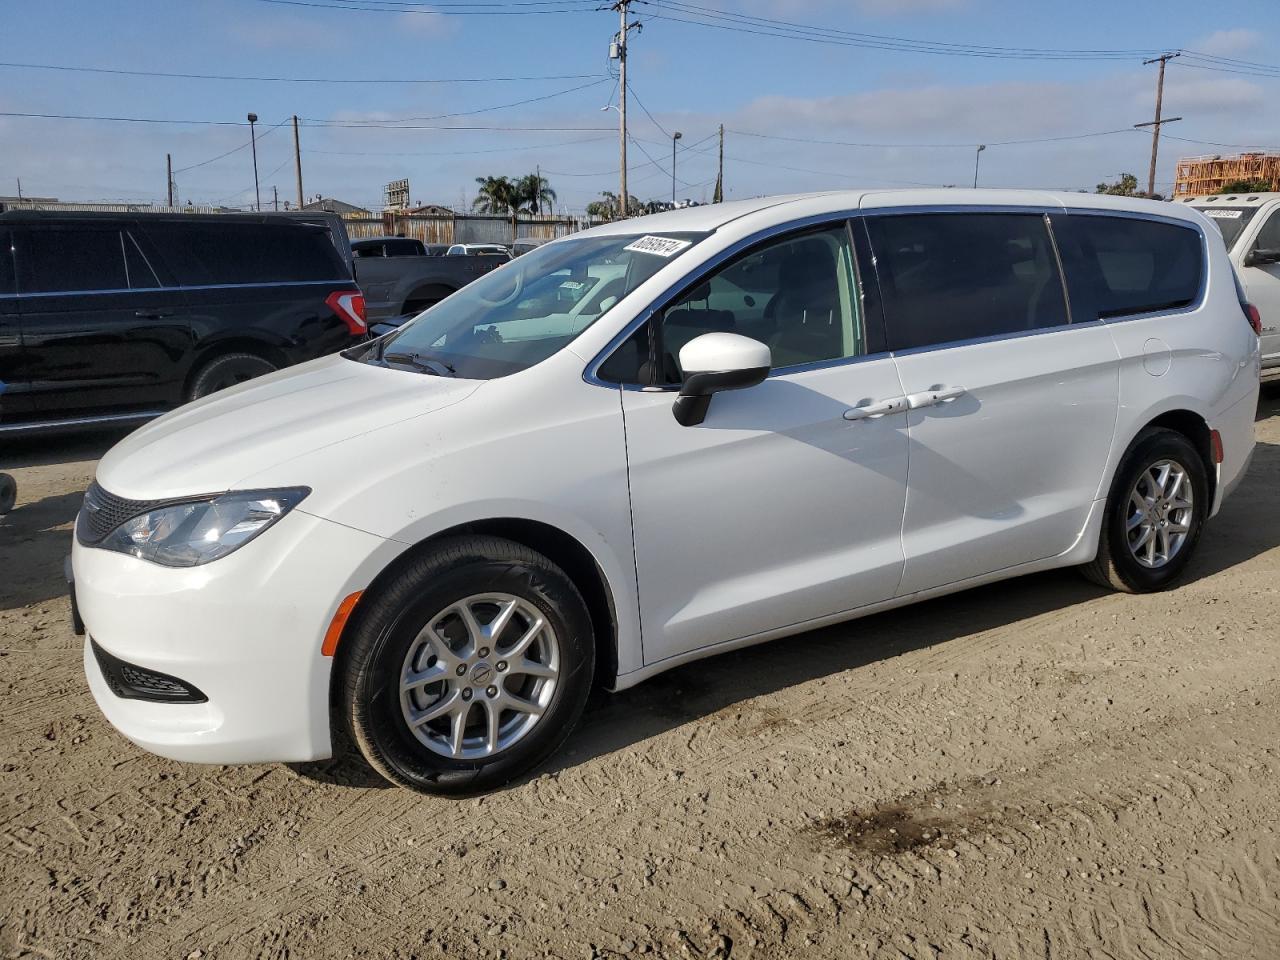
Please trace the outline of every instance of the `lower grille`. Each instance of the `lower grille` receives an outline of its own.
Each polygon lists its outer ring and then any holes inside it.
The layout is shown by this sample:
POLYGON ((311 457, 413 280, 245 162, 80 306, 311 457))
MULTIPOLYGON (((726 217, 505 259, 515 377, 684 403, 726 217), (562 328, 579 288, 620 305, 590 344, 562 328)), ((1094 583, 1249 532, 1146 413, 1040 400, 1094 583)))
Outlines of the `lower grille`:
POLYGON ((111 655, 91 639, 89 643, 108 686, 117 697, 157 702, 182 703, 205 703, 208 698, 196 687, 175 677, 135 665, 111 655))

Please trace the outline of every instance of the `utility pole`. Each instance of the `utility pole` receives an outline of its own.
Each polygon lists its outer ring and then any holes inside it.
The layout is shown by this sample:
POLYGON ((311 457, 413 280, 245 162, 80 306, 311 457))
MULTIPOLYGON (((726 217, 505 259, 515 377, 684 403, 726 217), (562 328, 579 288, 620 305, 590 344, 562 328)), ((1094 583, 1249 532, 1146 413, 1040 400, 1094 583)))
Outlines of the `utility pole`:
POLYGON ((978 186, 980 155, 986 148, 986 144, 979 144, 976 149, 975 156, 975 168, 973 185, 976 190, 978 186))
POLYGON ((259 117, 254 113, 251 112, 246 116, 251 129, 251 147, 253 158, 253 163, 255 187, 255 211, 261 211, 257 160, 256 159, 256 138, 254 125, 259 117))
POLYGON ((713 203, 719 203, 723 202, 724 137, 724 124, 719 124, 719 151, 718 172, 715 189, 713 195, 713 203))
POLYGON ((296 177, 298 210, 302 208, 304 204, 303 183, 300 156, 300 148, 299 135, 298 118, 295 114, 292 118, 294 143, 296 177))
POLYGON ((616 0, 612 7, 620 13, 620 29, 615 40, 616 58, 619 62, 619 131, 620 153, 620 181, 619 214, 622 219, 628 216, 627 153, 627 123, 626 119, 627 99, 627 86, 628 32, 632 29, 640 30, 643 26, 637 22, 628 24, 627 19, 630 0, 616 0))
POLYGON ((278 192, 277 187, 274 185, 272 186, 273 196, 273 211, 279 211, 278 192))
POLYGON ((677 141, 682 138, 682 134, 679 130, 672 133, 672 207, 675 208, 676 198, 676 155, 677 141))
POLYGON ((171 154, 166 153, 167 187, 167 206, 173 207, 174 203, 173 188, 173 180, 171 158, 171 154))
POLYGON ((1152 127, 1152 143, 1147 192, 1148 196, 1154 195, 1159 139, 1162 124, 1181 120, 1181 117, 1162 119, 1162 96, 1166 65, 1168 61, 1180 55, 1180 52, 1165 53, 1159 57, 1143 61, 1144 65, 1159 63, 1154 119, 1150 122, 1135 124, 1135 128, 1152 127))

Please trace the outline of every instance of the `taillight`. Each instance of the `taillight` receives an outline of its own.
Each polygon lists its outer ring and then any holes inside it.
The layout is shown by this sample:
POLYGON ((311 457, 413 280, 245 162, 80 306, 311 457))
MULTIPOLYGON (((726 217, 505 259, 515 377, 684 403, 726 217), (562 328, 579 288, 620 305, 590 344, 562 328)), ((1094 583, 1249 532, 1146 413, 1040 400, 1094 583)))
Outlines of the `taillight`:
POLYGON ((1257 307, 1249 302, 1242 305, 1250 325, 1257 335, 1261 337, 1262 331, 1262 323, 1260 313, 1257 307))
POLYGON ((362 293, 357 291, 335 291, 327 297, 325 303, 347 326, 352 335, 364 335, 367 331, 365 299, 362 293))

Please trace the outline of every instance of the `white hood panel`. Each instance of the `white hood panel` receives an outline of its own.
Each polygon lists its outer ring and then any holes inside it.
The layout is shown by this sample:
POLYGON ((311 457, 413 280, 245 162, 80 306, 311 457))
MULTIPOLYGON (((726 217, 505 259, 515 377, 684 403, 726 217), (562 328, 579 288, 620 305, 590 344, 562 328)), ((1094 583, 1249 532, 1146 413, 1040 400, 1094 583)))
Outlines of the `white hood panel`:
MULTIPOLYGON (((156 499, 219 492, 236 488, 238 481, 328 445, 440 409, 464 399, 481 385, 479 381, 457 380, 359 363, 335 355, 271 374, 179 408, 134 432, 108 452, 98 465, 97 481, 111 493, 131 499, 156 499)), ((308 486, 308 478, 299 476, 294 482, 308 486)))

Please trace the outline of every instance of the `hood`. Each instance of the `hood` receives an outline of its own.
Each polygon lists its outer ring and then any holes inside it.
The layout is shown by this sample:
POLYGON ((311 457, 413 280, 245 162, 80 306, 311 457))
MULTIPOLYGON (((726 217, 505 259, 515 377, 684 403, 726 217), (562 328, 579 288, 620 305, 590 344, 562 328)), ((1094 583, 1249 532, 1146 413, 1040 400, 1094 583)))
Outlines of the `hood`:
MULTIPOLYGON (((430 413, 464 399, 481 385, 481 381, 452 379, 370 365, 334 355, 262 377, 177 409, 132 433, 107 453, 98 466, 97 480, 108 492, 131 499, 158 499, 234 490, 240 480, 328 445, 430 413)), ((299 476, 294 483, 307 486, 308 478, 299 476)))

